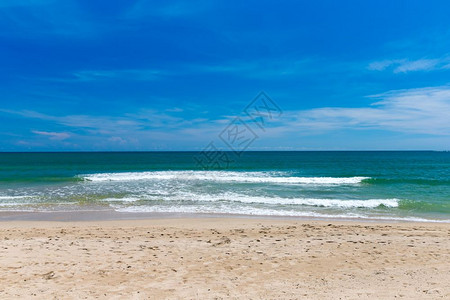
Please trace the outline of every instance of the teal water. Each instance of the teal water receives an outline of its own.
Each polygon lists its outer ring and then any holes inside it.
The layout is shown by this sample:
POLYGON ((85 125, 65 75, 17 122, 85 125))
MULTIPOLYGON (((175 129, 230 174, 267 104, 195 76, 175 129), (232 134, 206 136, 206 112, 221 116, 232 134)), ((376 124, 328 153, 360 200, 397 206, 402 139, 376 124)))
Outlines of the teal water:
POLYGON ((196 159, 202 153, 194 152, 159 152, 109 153, 0 153, 0 211, 58 211, 92 209, 111 209, 121 212, 161 212, 237 214, 316 217, 450 221, 450 152, 246 152, 240 157, 228 152, 233 161, 227 166, 204 169, 196 159))

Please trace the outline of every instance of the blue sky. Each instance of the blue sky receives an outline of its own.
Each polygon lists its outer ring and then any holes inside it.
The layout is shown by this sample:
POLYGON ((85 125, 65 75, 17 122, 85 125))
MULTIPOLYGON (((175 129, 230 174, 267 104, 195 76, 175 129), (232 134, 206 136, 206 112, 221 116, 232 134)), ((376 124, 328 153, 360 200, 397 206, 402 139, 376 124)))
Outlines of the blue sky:
POLYGON ((221 149, 227 147, 218 136, 236 116, 241 117, 259 138, 247 148, 253 150, 341 150, 418 149, 449 150, 450 141, 450 3, 446 1, 305 1, 112 1, 1 0, 0 5, 0 151, 153 150, 201 150, 213 140, 221 149), (260 91, 265 91, 282 110, 282 115, 269 121, 265 129, 258 128, 244 113, 244 109, 260 91))

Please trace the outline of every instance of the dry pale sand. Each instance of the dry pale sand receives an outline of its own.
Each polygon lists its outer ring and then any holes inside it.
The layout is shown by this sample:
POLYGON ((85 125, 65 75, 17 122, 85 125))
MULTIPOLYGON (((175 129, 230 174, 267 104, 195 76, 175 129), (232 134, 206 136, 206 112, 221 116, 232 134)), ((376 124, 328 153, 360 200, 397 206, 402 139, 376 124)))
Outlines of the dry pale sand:
POLYGON ((74 298, 159 299, 220 299, 224 298, 279 299, 386 299, 450 299, 450 225, 415 223, 386 224, 307 221, 203 218, 195 219, 83 222, 0 222, 0 298, 70 299, 74 298))

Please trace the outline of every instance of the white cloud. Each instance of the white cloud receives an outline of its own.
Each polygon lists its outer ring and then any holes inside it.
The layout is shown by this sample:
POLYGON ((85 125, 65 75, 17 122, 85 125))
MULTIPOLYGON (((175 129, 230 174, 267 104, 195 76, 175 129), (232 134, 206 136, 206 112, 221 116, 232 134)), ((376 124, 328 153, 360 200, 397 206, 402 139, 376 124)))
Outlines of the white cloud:
POLYGON ((34 130, 32 132, 38 135, 47 136, 52 140, 64 140, 70 137, 70 134, 66 132, 54 132, 40 131, 34 130))
POLYGON ((410 61, 406 61, 400 64, 394 69, 394 73, 404 73, 412 71, 427 71, 435 69, 438 65, 440 61, 437 59, 418 59, 420 60, 410 61))
POLYGON ((128 70, 86 70, 75 72, 73 74, 77 80, 82 81, 105 80, 111 79, 126 80, 130 80, 149 81, 157 79, 162 75, 162 71, 149 69, 145 69, 139 70, 130 69, 128 70))
MULTIPOLYGON (((0 109, 0 112, 17 115, 26 118, 37 119, 51 123, 72 128, 78 132, 85 132, 82 134, 78 134, 76 138, 85 137, 94 137, 108 141, 117 144, 124 144, 133 140, 158 140, 171 141, 192 140, 199 137, 205 139, 217 133, 222 129, 222 125, 208 119, 202 118, 194 118, 190 119, 172 116, 160 111, 152 110, 142 110, 136 113, 126 113, 121 116, 101 116, 79 115, 53 116, 34 111, 16 111, 4 109, 0 109)), ((37 131, 33 133, 48 136, 54 140, 68 138, 67 133, 62 133, 37 131)))
MULTIPOLYGON (((178 64, 174 67, 147 69, 149 68, 137 69, 97 69, 75 70, 57 77, 49 77, 45 78, 39 77, 40 80, 44 80, 60 82, 80 82, 101 81, 118 80, 141 81, 153 81, 162 79, 173 76, 190 76, 193 74, 220 74, 241 77, 247 79, 276 79, 291 78, 313 74, 334 73, 348 74, 352 70, 360 70, 360 64, 355 65, 347 62, 334 63, 310 57, 299 59, 291 59, 272 61, 266 59, 244 60, 231 60, 218 63, 178 64)), ((375 62, 369 68, 376 70, 381 70, 386 67, 385 64, 391 64, 392 62, 385 61, 383 62, 375 62)))
POLYGON ((184 109, 177 107, 172 108, 166 109, 167 112, 183 112, 184 110, 184 109))
POLYGON ((373 71, 381 71, 390 70, 394 73, 404 73, 416 71, 429 71, 443 69, 448 69, 450 58, 446 56, 441 58, 433 59, 419 59, 415 60, 403 59, 383 60, 370 63, 367 68, 373 71))
POLYGON ((368 68, 369 70, 378 71, 382 71, 389 67, 390 66, 397 63, 397 60, 384 60, 382 61, 376 61, 369 64, 368 68))
POLYGON ((121 144, 125 144, 127 143, 126 140, 121 137, 113 136, 114 137, 110 137, 108 140, 112 142, 121 144))
MULTIPOLYGON (((282 60, 272 61, 264 59, 260 60, 245 61, 239 60, 228 61, 224 63, 203 65, 187 65, 188 73, 196 72, 203 73, 231 74, 237 76, 254 79, 271 79, 284 77, 304 75, 323 71, 319 65, 326 65, 327 72, 331 72, 331 69, 336 69, 336 66, 341 69, 337 64, 332 65, 332 63, 320 61, 314 58, 305 58, 301 59, 282 60)), ((348 71, 349 64, 345 64, 345 70, 348 71)))
POLYGON ((337 130, 343 130, 348 129, 357 130, 374 129, 415 134, 438 135, 450 136, 450 86, 442 86, 444 87, 425 88, 391 91, 383 94, 371 96, 371 98, 379 100, 373 103, 371 107, 353 108, 329 107, 284 113, 291 119, 285 127, 290 131, 294 130, 298 132, 321 133, 337 130))
MULTIPOLYGON (((389 91, 385 93, 367 97, 372 100, 372 104, 364 107, 324 107, 313 109, 293 111, 285 111, 280 119, 270 123, 270 127, 264 134, 264 140, 290 145, 294 143, 301 136, 320 136, 332 133, 330 137, 336 132, 352 134, 357 132, 378 131, 403 133, 404 139, 411 138, 437 138, 444 141, 448 140, 450 145, 450 86, 436 87, 389 91)), ((229 122, 231 116, 219 116, 213 120, 195 117, 188 119, 175 112, 175 116, 167 114, 167 112, 151 110, 142 110, 136 113, 129 113, 118 116, 100 116, 78 115, 54 116, 31 111, 18 111, 0 110, 7 113, 40 120, 71 128, 77 135, 64 132, 32 131, 36 134, 48 137, 53 140, 63 140, 71 137, 82 144, 89 140, 93 142, 89 144, 100 143, 103 148, 114 145, 139 148, 154 143, 164 143, 169 148, 173 145, 188 147, 194 145, 200 147, 209 140, 216 138, 229 122)), ((371 145, 382 142, 381 138, 390 135, 381 133, 371 145)), ((361 141, 348 140, 349 147, 356 145, 361 141)), ((399 146, 403 141, 387 141, 392 145, 396 142, 399 146)), ((373 133, 369 133, 365 138, 370 139, 373 133)), ((445 145, 445 141, 440 144, 445 145)), ((418 144, 416 148, 422 145, 418 144)))

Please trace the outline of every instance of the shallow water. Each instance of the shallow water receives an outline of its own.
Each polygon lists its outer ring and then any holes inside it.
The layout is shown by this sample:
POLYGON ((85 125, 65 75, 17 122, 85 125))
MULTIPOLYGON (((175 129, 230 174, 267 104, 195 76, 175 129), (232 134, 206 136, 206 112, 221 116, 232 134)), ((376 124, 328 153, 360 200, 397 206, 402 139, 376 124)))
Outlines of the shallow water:
POLYGON ((225 166, 212 165, 206 170, 197 158, 204 154, 197 152, 84 153, 0 153, 0 211, 74 211, 94 207, 130 213, 137 212, 240 214, 257 215, 349 218, 450 221, 450 152, 347 152, 246 152, 239 156, 231 152, 226 153, 232 160, 225 166))

